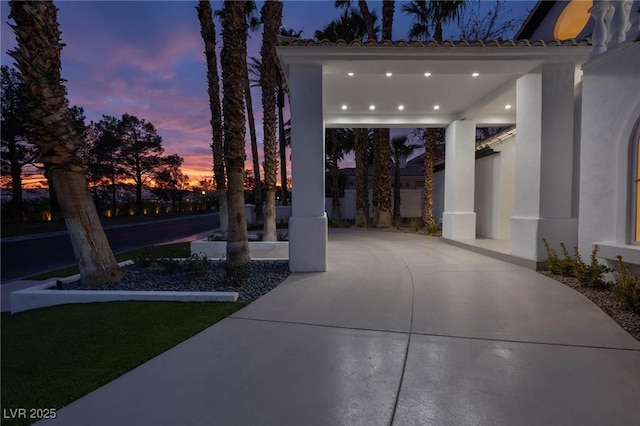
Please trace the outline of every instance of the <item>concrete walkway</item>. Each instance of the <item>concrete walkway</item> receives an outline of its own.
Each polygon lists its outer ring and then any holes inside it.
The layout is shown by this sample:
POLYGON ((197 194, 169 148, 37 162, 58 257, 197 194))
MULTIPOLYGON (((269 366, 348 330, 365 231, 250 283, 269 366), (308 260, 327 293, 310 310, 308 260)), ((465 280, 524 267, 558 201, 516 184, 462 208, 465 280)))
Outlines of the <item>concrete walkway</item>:
POLYGON ((640 344, 581 294, 532 271, 439 242, 432 237, 372 231, 336 230, 329 235, 330 270, 326 273, 292 275, 284 284, 244 309, 61 410, 57 418, 41 425, 424 425, 637 425, 640 418, 640 344))

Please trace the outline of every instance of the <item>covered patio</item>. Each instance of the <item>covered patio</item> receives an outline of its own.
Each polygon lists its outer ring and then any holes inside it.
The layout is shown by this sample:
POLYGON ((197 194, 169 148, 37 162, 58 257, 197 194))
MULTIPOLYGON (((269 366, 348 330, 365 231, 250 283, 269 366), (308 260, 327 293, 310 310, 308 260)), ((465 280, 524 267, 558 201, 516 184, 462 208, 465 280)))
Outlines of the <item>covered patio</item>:
POLYGON ((541 239, 545 238, 553 244, 577 242, 577 201, 573 191, 577 177, 574 145, 579 142, 573 130, 579 127, 575 98, 576 85, 581 79, 579 67, 588 57, 591 49, 587 42, 494 42, 488 43, 447 42, 443 44, 414 42, 353 43, 282 39, 277 50, 289 86, 291 99, 293 204, 290 222, 290 269, 294 272, 327 271, 327 219, 324 202, 324 128, 362 127, 446 127, 446 157, 443 226, 443 239, 459 242, 471 242, 476 239, 475 172, 476 127, 516 126, 515 165, 511 214, 501 220, 509 222, 509 255, 535 263, 545 258, 541 239))

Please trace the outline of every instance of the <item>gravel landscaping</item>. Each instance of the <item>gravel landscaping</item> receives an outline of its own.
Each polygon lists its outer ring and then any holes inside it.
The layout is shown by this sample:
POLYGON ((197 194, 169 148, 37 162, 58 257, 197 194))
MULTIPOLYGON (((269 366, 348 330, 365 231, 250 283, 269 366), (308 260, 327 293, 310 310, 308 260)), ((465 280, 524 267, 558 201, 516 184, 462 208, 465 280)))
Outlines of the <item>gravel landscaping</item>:
POLYGON ((580 283, 576 278, 557 275, 551 273, 547 271, 540 271, 541 274, 556 280, 573 289, 579 292, 589 299, 615 321, 625 330, 637 340, 640 341, 640 315, 632 312, 626 308, 624 304, 618 300, 610 290, 604 289, 598 289, 587 287, 580 283))
POLYGON ((162 291, 217 292, 238 292, 238 301, 253 301, 275 288, 289 276, 288 261, 254 261, 248 264, 245 270, 237 271, 233 274, 227 271, 226 263, 222 261, 208 261, 208 265, 204 268, 172 268, 162 264, 154 264, 147 266, 132 265, 125 267, 125 277, 117 283, 95 287, 87 287, 80 282, 60 283, 57 288, 61 290, 162 291))

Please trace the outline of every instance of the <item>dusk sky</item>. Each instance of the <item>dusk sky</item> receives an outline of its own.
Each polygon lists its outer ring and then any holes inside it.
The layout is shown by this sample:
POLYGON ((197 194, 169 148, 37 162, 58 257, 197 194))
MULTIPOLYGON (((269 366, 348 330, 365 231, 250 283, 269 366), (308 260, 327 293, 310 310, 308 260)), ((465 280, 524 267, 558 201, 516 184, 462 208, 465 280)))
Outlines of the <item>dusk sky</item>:
MULTIPOLYGON (((58 19, 65 47, 62 52, 62 75, 67 81, 69 104, 84 107, 87 122, 98 121, 103 115, 120 116, 126 112, 153 123, 163 139, 166 154, 176 153, 184 158, 183 172, 193 181, 212 177, 210 113, 208 103, 206 71, 203 42, 195 8, 197 1, 57 1, 58 19)), ((284 1, 283 26, 303 31, 303 38, 313 38, 313 33, 340 15, 341 11, 333 7, 333 1, 284 1)), ((8 24, 9 4, 3 0, 0 4, 2 18, 1 41, 1 64, 8 65, 15 63, 6 51, 15 47, 15 37, 8 24)), ((394 25, 394 39, 405 38, 411 20, 400 11, 401 2, 397 1, 394 25)), ((505 7, 512 17, 525 17, 536 1, 510 1, 505 7)), ((259 144, 262 140, 261 93, 259 87, 252 91, 259 144)), ((261 38, 260 31, 252 34, 248 43, 249 55, 258 57, 261 38)), ((369 5, 380 14, 381 2, 369 1, 369 5)), ((455 37, 456 28, 448 28, 444 36, 455 37)), ((216 1, 212 3, 214 10, 222 8, 222 2, 216 1)), ((248 149, 247 168, 251 168, 251 157, 248 149)), ((216 30, 220 33, 220 23, 216 20, 216 30)), ((257 1, 258 11, 264 2, 257 1)), ((485 2, 483 8, 493 3, 485 2)), ((218 38, 219 49, 222 37, 218 38)))

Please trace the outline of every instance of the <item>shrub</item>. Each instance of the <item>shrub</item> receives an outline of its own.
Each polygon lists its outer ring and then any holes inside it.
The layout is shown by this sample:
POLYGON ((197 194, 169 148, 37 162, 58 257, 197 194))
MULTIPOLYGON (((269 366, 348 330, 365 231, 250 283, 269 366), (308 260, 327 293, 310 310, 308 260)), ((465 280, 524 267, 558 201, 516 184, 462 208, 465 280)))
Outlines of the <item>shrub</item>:
POLYGON ((225 262, 225 273, 226 279, 229 285, 235 287, 240 287, 247 283, 250 277, 250 272, 248 264, 232 264, 228 262, 225 262))
POLYGON ((400 230, 401 226, 401 221, 400 219, 396 219, 393 221, 393 225, 396 230, 400 230))
POLYGON ((344 220, 341 225, 342 228, 349 228, 351 227, 351 223, 347 220, 344 220))
POLYGON ((332 219, 330 222, 330 227, 335 228, 339 228, 341 224, 340 225, 340 221, 336 219, 332 219))
POLYGON ((193 254, 181 262, 180 261, 178 266, 178 270, 185 272, 189 277, 194 278, 201 278, 206 277, 211 268, 211 265, 206 255, 193 254))
POLYGON ((286 234, 282 232, 278 232, 277 235, 277 241, 288 241, 288 234, 286 234))
POLYGON ((546 266, 548 271, 554 274, 560 275, 561 271, 560 260, 555 250, 549 247, 548 241, 544 238, 542 240, 546 250, 547 254, 547 259, 546 266))
POLYGON ((434 235, 438 233, 438 227, 435 221, 431 221, 428 225, 427 229, 429 234, 432 235, 434 235))
POLYGON ((599 250, 599 246, 595 243, 591 253, 589 266, 584 263, 580 255, 577 246, 575 249, 575 257, 576 255, 574 270, 575 277, 584 285, 588 287, 603 288, 609 287, 609 283, 606 282, 603 275, 612 271, 606 266, 599 263, 597 259, 597 253, 599 250))
POLYGON ((640 313, 640 276, 636 275, 634 276, 632 272, 632 266, 622 261, 622 256, 617 256, 619 265, 619 276, 612 289, 617 298, 627 306, 631 310, 637 313, 640 313))
POLYGON ((420 226, 418 219, 414 218, 413 217, 409 223, 409 227, 410 231, 416 233, 418 230, 420 226))

